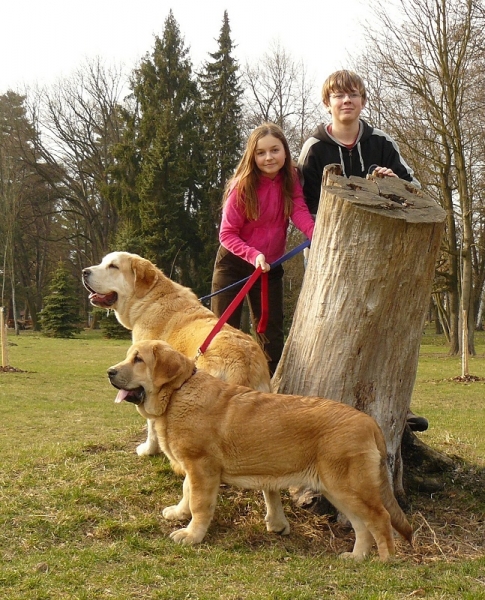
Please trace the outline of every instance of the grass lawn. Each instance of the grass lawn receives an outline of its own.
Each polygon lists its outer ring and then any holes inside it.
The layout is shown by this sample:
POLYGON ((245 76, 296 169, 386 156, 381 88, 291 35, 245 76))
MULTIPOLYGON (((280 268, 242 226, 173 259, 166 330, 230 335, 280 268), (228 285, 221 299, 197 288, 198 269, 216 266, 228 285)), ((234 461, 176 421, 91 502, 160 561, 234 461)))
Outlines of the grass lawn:
POLYGON ((445 487, 436 493, 410 492, 407 514, 416 532, 414 550, 397 540, 398 557, 385 565, 373 558, 360 563, 338 560, 337 553, 351 549, 354 535, 339 524, 294 507, 285 493, 284 502, 293 531, 288 538, 267 533, 264 524, 264 506, 260 493, 230 488, 222 489, 214 520, 203 544, 192 548, 178 547, 167 537, 174 527, 160 516, 163 508, 178 501, 181 491, 181 479, 173 474, 164 457, 139 458, 133 450, 144 437, 144 422, 131 404, 114 405, 115 390, 107 383, 106 368, 122 359, 130 342, 103 339, 89 331, 72 340, 54 340, 23 331, 20 336, 9 335, 9 363, 21 372, 0 372, 0 403, 3 411, 0 432, 0 597, 10 600, 115 599, 270 600, 428 598, 457 600, 485 598, 485 334, 477 334, 477 356, 470 359, 470 373, 482 379, 465 383, 453 379, 461 373, 460 358, 448 357, 444 341, 428 332, 423 336, 418 374, 412 404, 413 411, 430 419, 430 430, 418 435, 423 442, 455 459, 455 470, 439 475, 445 487))

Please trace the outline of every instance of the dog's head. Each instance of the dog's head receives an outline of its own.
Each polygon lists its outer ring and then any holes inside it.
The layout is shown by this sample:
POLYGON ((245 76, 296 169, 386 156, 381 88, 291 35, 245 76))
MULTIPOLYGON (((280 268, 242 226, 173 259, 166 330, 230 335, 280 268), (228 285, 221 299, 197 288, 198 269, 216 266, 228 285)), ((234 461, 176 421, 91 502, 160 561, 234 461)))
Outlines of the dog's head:
POLYGON ((113 309, 119 311, 127 300, 133 297, 138 298, 143 298, 156 282, 158 277, 158 270, 151 262, 135 254, 124 252, 112 252, 104 257, 100 264, 83 269, 82 276, 83 285, 90 293, 89 298, 92 305, 102 308, 113 309))
POLYGON ((161 341, 143 341, 132 345, 128 350, 126 359, 108 369, 108 376, 112 385, 119 390, 115 402, 121 402, 125 400, 136 404, 140 412, 145 416, 154 417, 162 415, 166 409, 172 393, 191 377, 195 369, 195 362, 178 352, 166 343, 161 341))

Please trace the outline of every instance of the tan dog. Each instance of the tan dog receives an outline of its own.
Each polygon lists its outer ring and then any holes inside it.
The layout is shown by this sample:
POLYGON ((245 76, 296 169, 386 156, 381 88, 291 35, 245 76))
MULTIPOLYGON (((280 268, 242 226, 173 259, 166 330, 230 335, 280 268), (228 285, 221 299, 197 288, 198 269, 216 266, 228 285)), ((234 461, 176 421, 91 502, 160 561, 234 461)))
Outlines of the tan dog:
POLYGON ((202 541, 212 519, 221 482, 245 488, 262 489, 267 506, 266 525, 268 531, 289 534, 290 527, 283 510, 278 490, 292 486, 307 486, 324 494, 351 522, 356 536, 353 552, 345 554, 360 560, 369 554, 375 540, 382 561, 394 553, 392 526, 411 544, 412 530, 391 489, 386 466, 386 446, 381 430, 371 417, 347 405, 326 399, 264 393, 225 383, 201 370, 196 371, 194 362, 162 342, 140 342, 129 348, 126 360, 107 370, 111 383, 119 389, 117 401, 127 400, 135 403, 140 414, 154 422, 160 445, 176 472, 186 475, 183 487, 183 496, 179 504, 164 509, 163 516, 170 520, 191 519, 187 527, 174 531, 170 538, 184 544, 195 544, 202 541))
MULTIPOLYGON (((91 292, 90 301, 95 306, 114 310, 118 321, 132 332, 133 343, 142 340, 164 340, 177 350, 190 358, 196 358, 199 349, 218 321, 214 314, 202 305, 191 290, 172 281, 149 261, 137 255, 124 252, 114 252, 105 256, 100 264, 83 269, 83 285, 91 292)), ((270 376, 267 361, 263 351, 252 337, 226 324, 212 341, 206 352, 197 359, 198 367, 225 381, 263 391, 270 391, 270 376)), ((147 441, 137 447, 138 455, 153 455, 160 452, 156 434, 149 418, 147 441)))

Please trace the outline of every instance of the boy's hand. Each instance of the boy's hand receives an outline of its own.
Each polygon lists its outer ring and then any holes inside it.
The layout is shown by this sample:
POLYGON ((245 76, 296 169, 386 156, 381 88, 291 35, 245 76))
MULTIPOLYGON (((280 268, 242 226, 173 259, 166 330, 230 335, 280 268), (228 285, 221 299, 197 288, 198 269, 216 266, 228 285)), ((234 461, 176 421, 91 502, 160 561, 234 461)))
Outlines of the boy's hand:
POLYGON ((394 177, 398 177, 392 170, 392 169, 384 167, 376 166, 372 174, 376 174, 382 176, 394 177))
POLYGON ((256 268, 261 267, 262 271, 266 272, 270 270, 270 265, 266 262, 264 254, 260 254, 256 257, 255 262, 255 266, 256 268))

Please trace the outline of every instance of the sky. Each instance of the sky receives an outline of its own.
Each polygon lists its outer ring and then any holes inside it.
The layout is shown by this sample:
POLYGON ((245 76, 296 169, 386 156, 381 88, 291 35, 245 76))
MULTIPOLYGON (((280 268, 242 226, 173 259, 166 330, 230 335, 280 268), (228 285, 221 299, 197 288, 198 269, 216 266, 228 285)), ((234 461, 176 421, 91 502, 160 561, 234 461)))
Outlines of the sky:
POLYGON ((109 64, 124 65, 129 71, 152 48, 155 35, 162 36, 166 18, 171 8, 195 67, 210 58, 208 53, 216 51, 224 10, 228 11, 232 40, 236 46, 234 55, 241 65, 247 61, 254 64, 277 43, 288 52, 295 61, 302 61, 319 91, 324 80, 332 71, 349 66, 349 56, 357 56, 364 43, 364 24, 369 4, 360 0, 347 0, 343 3, 325 0, 310 3, 252 0, 82 0, 2 0, 0 15, 0 95, 10 89, 21 93, 26 87, 52 84, 67 77, 91 59, 100 58, 109 64))

